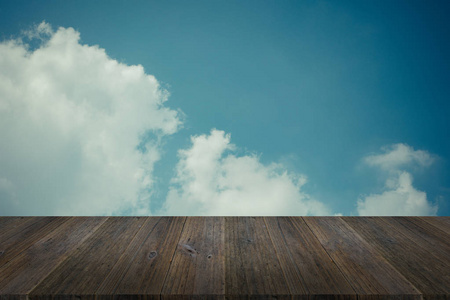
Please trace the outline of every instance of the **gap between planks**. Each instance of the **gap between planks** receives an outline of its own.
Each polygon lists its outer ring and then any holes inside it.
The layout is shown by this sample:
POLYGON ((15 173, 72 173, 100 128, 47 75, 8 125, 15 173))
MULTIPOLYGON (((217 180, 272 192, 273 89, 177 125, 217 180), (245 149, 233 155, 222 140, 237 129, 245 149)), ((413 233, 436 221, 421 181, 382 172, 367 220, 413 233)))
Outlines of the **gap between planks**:
MULTIPOLYGON (((339 271, 349 284, 351 283, 349 278, 345 274, 341 268, 332 257, 324 245, 319 241, 319 237, 317 235, 311 228, 307 221, 302 217, 295 217, 302 220, 306 225, 307 229, 315 238, 320 244, 322 248, 339 271)), ((113 270, 115 265, 118 263, 132 245, 138 234, 145 226, 149 222, 150 218, 156 218, 154 217, 146 217, 146 219, 139 229, 138 229, 129 243, 106 275, 100 286, 113 270)), ((259 217, 263 219, 264 229, 260 228, 260 230, 266 231, 274 251, 279 265, 281 266, 282 263, 280 258, 280 254, 277 249, 274 238, 269 228, 267 221, 267 217, 259 217)), ((384 261, 403 276, 403 274, 393 265, 386 258, 379 250, 373 247, 359 232, 355 230, 354 233, 355 234, 369 245, 370 245, 372 250, 378 254, 384 261)), ((169 266, 166 271, 163 283, 159 297, 161 300, 163 296, 162 290, 166 284, 170 268, 177 251, 178 247, 177 245, 173 250, 170 261, 169 266)), ((53 268, 47 275, 42 278, 40 282, 44 281, 56 268, 67 260, 75 250, 72 250, 65 258, 56 265, 53 268)), ((444 233, 441 223, 434 223, 429 220, 422 218, 426 222, 439 231, 444 233)), ((153 226, 151 231, 146 236, 140 244, 138 250, 144 245, 145 241, 163 217, 159 217, 159 219, 153 226)), ((179 244, 182 235, 185 230, 185 226, 189 217, 185 217, 182 227, 177 238, 179 244)), ((22 253, 30 247, 31 245, 26 248, 20 250, 10 261, 14 260, 14 258, 22 253)), ((285 281, 288 282, 288 277, 283 268, 281 268, 282 273, 285 281)), ((344 218, 334 217, 341 220, 351 228, 353 227, 344 218)), ((104 222, 93 231, 91 235, 95 233, 109 218, 106 217, 104 222)), ((44 235, 42 238, 44 238, 56 230, 54 228, 52 231, 44 235)), ((291 295, 293 295, 293 292, 288 284, 287 286, 291 295)), ((231 217, 222 217, 225 224, 226 218, 233 218, 231 217)), ((228 292, 225 284, 225 296, 228 292)), ((353 291, 358 294, 353 286, 352 287, 353 291)), ((291 252, 289 252, 292 261, 293 260, 291 252)), ((283 234, 283 238, 286 244, 287 243, 284 236, 283 234)), ((136 253, 134 256, 130 260, 134 260, 136 253)), ((226 238, 226 234, 224 231, 223 234, 226 238)), ((304 283, 305 278, 301 277, 304 283)), ((309 294, 308 289, 305 293, 309 294)), ((33 224, 38 222, 36 220, 33 224)), ((273 217, 278 219, 279 217, 273 217)), ((62 222, 63 223, 68 222, 66 221, 62 222)), ((26 226, 27 229, 30 226, 26 226)), ((26 298, 28 298, 27 294, 26 298)))

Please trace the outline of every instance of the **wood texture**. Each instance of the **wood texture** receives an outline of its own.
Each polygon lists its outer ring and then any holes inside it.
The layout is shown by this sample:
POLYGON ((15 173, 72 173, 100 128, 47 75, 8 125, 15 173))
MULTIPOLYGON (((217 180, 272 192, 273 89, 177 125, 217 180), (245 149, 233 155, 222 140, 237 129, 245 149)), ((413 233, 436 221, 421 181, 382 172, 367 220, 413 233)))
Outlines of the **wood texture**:
POLYGON ((450 235, 450 217, 438 217, 440 218, 432 217, 421 217, 419 218, 434 226, 439 229, 448 235, 450 235))
POLYGON ((141 295, 148 299, 159 299, 167 272, 171 264, 172 258, 180 236, 185 220, 184 216, 175 218, 149 218, 129 247, 126 252, 121 258, 107 277, 96 293, 98 298, 108 298, 109 295, 115 295, 120 298, 131 296, 141 295))
POLYGON ((161 295, 163 299, 183 298, 188 299, 195 298, 200 296, 218 299, 224 296, 225 292, 224 243, 224 227, 225 223, 224 218, 216 217, 192 217, 187 219, 167 276, 165 282, 161 295))
POLYGON ((7 230, 5 229, 10 229, 20 224, 23 224, 25 220, 28 217, 0 217, 0 236, 7 230))
POLYGON ((304 218, 306 222, 330 256, 337 265, 354 289, 361 298, 367 297, 371 299, 373 295, 401 295, 405 298, 420 299, 420 293, 410 282, 391 265, 369 244, 346 223, 339 217, 310 217, 304 218))
POLYGON ((292 295, 294 295, 298 298, 307 298, 308 295, 340 295, 350 299, 356 299, 356 293, 307 225, 302 218, 282 217, 269 217, 264 219, 267 225, 281 265, 292 295))
POLYGON ((412 299, 439 300, 450 299, 450 218, 445 217, 50 217, 0 217, 0 300, 47 300, 70 299, 114 300, 125 299, 145 300, 230 299, 346 299, 350 300, 363 299, 412 299))
POLYGON ((275 249, 271 240, 263 218, 261 217, 226 217, 225 222, 225 263, 226 269, 225 276, 226 294, 227 298, 240 298, 244 297, 253 298, 269 298, 273 297, 289 299, 291 293, 277 257, 275 249))
POLYGON ((49 295, 54 299, 80 298, 81 299, 94 299, 95 292, 105 278, 123 253, 145 221, 145 218, 141 218, 133 217, 129 218, 123 217, 114 217, 108 219, 90 238, 67 259, 38 285, 30 294, 30 299, 48 298, 49 295))
POLYGON ((446 264, 450 264, 450 236, 443 234, 433 226, 417 217, 404 218, 398 217, 393 217, 391 218, 387 218, 381 219, 386 223, 415 243, 417 246, 422 248, 437 259, 445 261, 446 264))
POLYGON ((377 217, 363 218, 348 217, 343 219, 353 228, 388 261, 400 272, 427 298, 443 298, 450 293, 450 276, 448 260, 437 259, 435 252, 426 245, 429 242, 419 239, 419 234, 411 236, 405 235, 405 230, 400 227, 398 222, 393 222, 395 218, 381 218, 377 217))
POLYGON ((17 255, 32 245, 37 241, 49 233, 68 220, 68 218, 45 217, 43 218, 34 217, 32 218, 26 218, 22 224, 24 225, 18 224, 9 230, 5 230, 5 234, 0 237, 0 267, 4 265, 17 255))
POLYGON ((30 247, 15 257, 7 264, 0 268, 0 294, 26 295, 62 261, 69 256, 74 249, 82 244, 107 218, 84 218, 71 218, 56 229, 45 236, 30 247))

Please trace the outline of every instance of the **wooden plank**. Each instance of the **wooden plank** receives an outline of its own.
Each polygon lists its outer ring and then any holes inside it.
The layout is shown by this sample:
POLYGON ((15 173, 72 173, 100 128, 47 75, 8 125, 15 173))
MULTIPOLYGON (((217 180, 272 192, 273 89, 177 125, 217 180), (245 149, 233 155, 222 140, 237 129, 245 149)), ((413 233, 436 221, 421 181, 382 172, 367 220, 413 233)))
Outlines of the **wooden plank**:
POLYGON ((450 235, 450 217, 419 217, 423 220, 434 226, 442 231, 448 235, 450 235))
POLYGON ((137 254, 142 247, 144 242, 149 236, 154 229, 155 225, 160 221, 160 217, 148 217, 136 235, 131 242, 126 251, 125 251, 96 291, 95 293, 97 297, 104 298, 110 298, 109 296, 113 295, 115 290, 117 289, 117 286, 129 269, 130 266, 135 258, 139 254, 137 254))
POLYGON ((4 239, 0 241, 0 267, 4 265, 23 251, 48 234, 60 226, 70 218, 68 217, 35 217, 31 218, 26 218, 24 221, 23 226, 17 225, 13 230, 9 230, 7 234, 3 236, 4 239))
POLYGON ((159 299, 163 284, 186 219, 185 217, 167 217, 155 218, 151 217, 130 245, 126 252, 119 261, 97 291, 97 299, 110 299, 113 295, 117 298, 127 298, 140 295, 148 299, 159 299))
POLYGON ((371 298, 375 295, 384 296, 384 298, 394 298, 401 295, 403 299, 420 299, 420 292, 401 274, 391 265, 369 244, 355 232, 356 231, 340 218, 336 217, 304 217, 306 223, 311 229, 330 256, 337 265, 354 289, 358 294, 358 298, 371 298))
POLYGON ((0 219, 0 247, 9 258, 0 268, 0 300, 83 299, 106 298, 110 299, 211 298, 303 298, 354 298, 356 293, 359 298, 419 299, 422 295, 425 300, 448 299, 450 294, 450 258, 450 236, 447 229, 449 218, 403 217, 347 217, 303 218, 299 217, 253 218, 218 217, 168 218, 153 217, 143 218, 106 218, 9 217, 0 219))
POLYGON ((37 222, 43 218, 35 217, 24 217, 22 218, 18 218, 10 219, 9 221, 5 220, 5 225, 1 227, 0 234, 0 245, 4 242, 6 241, 13 236, 18 234, 23 230, 37 222))
POLYGON ((273 297, 286 299, 290 299, 290 291, 277 257, 276 252, 262 217, 225 217, 225 282, 226 298, 271 298, 273 297))
POLYGON ((7 229, 13 225, 10 224, 16 223, 20 223, 24 221, 25 217, 0 217, 0 233, 4 232, 7 229))
POLYGON ((95 292, 128 246, 146 220, 144 217, 110 217, 74 252, 34 289, 30 292, 29 299, 46 299, 51 296, 54 299, 95 299, 95 292))
POLYGON ((321 244, 301 217, 266 217, 265 221, 289 286, 291 293, 298 298, 310 296, 336 295, 340 298, 356 299, 356 293, 324 249, 321 244))
POLYGON ((390 225, 383 220, 387 218, 376 217, 360 218, 344 217, 343 219, 367 241, 371 245, 375 248, 398 270, 413 284, 423 293, 425 298, 432 299, 438 298, 450 294, 450 288, 449 284, 450 280, 449 265, 437 259, 431 254, 429 250, 420 247, 413 241, 398 230, 399 226, 395 226, 390 225))
POLYGON ((406 236, 418 246, 426 250, 440 261, 444 262, 450 266, 450 235, 446 234, 439 230, 438 230, 432 225, 425 221, 424 221, 417 217, 383 217, 382 220, 395 228, 395 230, 406 236))
POLYGON ((43 279, 77 247, 93 233, 106 219, 98 217, 89 218, 85 217, 70 218, 70 219, 28 248, 17 256, 7 264, 0 268, 0 294, 17 295, 21 295, 25 296, 43 279))
POLYGON ((189 217, 186 222, 176 251, 170 268, 165 281, 161 295, 161 299, 190 299, 204 297, 211 299, 224 299, 225 294, 224 235, 225 219, 222 217, 189 217))

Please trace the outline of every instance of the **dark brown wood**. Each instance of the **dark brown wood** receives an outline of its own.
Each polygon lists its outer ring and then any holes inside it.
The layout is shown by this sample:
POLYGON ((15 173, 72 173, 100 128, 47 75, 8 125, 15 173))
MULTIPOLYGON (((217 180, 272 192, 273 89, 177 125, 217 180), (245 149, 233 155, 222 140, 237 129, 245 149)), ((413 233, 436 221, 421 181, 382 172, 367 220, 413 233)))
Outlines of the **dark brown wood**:
POLYGON ((263 218, 261 217, 225 217, 225 271, 226 298, 240 298, 244 297, 255 298, 267 298, 274 297, 286 299, 290 298, 291 293, 277 257, 275 249, 271 240, 263 218))
POLYGON ((406 230, 402 230, 399 222, 392 222, 394 218, 380 217, 359 218, 353 217, 345 217, 344 220, 353 228, 371 245, 380 253, 420 291, 426 298, 437 299, 444 297, 450 293, 450 271, 448 262, 437 259, 432 250, 423 247, 424 243, 411 238, 404 234, 406 230))
POLYGON ((450 218, 446 217, 51 217, 0 217, 0 300, 79 300, 83 299, 102 300, 133 299, 137 300, 238 299, 300 299, 304 300, 323 299, 373 300, 388 299, 402 300, 412 299, 439 300, 450 299, 450 218))
POLYGON ((131 217, 111 217, 99 227, 91 237, 86 240, 85 243, 60 265, 34 289, 30 293, 30 299, 45 299, 50 296, 54 299, 65 299, 69 298, 74 299, 94 299, 95 292, 128 246, 145 221, 145 218, 131 217))
POLYGON ((340 298, 345 297, 351 299, 356 299, 356 293, 333 261, 302 218, 290 217, 266 217, 265 221, 268 227, 270 235, 274 245, 282 268, 292 294, 298 298, 304 297, 305 299, 309 295, 341 295, 340 298))
MULTIPOLYGON (((0 217, 0 235, 1 235, 9 228, 14 227, 13 223, 19 224, 24 223, 26 217, 0 217)), ((30 218, 29 216, 28 218, 30 218)))
POLYGON ((433 226, 417 217, 401 218, 403 217, 390 217, 381 219, 397 231, 407 237, 417 245, 427 251, 431 255, 436 257, 437 259, 442 260, 448 265, 450 265, 450 235, 443 234, 433 226))
POLYGON ((192 217, 187 219, 169 271, 167 275, 161 297, 163 299, 183 298, 188 299, 199 297, 207 297, 217 299, 224 298, 225 292, 224 239, 224 231, 225 221, 223 217, 192 217))
POLYGON ((24 221, 23 226, 19 225, 15 226, 9 230, 5 230, 5 234, 0 237, 0 267, 4 265, 27 248, 68 220, 69 218, 46 217, 42 218, 35 217, 33 218, 26 218, 24 221))
POLYGON ((3 218, 4 217, 0 218, 2 223, 0 229, 1 227, 0 234, 0 245, 5 241, 11 237, 19 233, 26 228, 39 221, 40 221, 41 218, 31 217, 11 217, 3 218))
POLYGON ((434 226, 444 233, 448 235, 450 235, 450 217, 421 217, 419 218, 434 226))
MULTIPOLYGON (((146 240, 154 229, 156 224, 162 219, 160 218, 147 218, 141 228, 131 242, 127 249, 119 259, 112 269, 107 275, 101 284, 96 291, 95 294, 100 295, 100 298, 107 298, 113 295, 117 289, 120 282, 122 281, 126 282, 126 278, 123 280, 125 276, 129 270, 131 265, 135 259, 143 245, 146 240)), ((142 262, 138 262, 138 265, 143 264, 141 263, 147 264, 147 260, 142 262)), ((140 282, 140 279, 135 281, 140 282)))
POLYGON ((148 299, 159 299, 161 291, 177 245, 185 222, 185 217, 163 218, 149 218, 130 246, 110 273, 97 291, 97 298, 110 298, 111 295, 115 295, 120 298, 132 295, 141 295, 148 299))
POLYGON ((7 264, 0 268, 0 294, 26 295, 60 263, 69 256, 72 251, 86 240, 106 219, 98 217, 92 218, 80 217, 78 218, 71 218, 64 223, 18 255, 7 264))
POLYGON ((374 295, 402 295, 403 298, 414 299, 420 299, 420 293, 410 282, 391 265, 369 244, 359 235, 348 224, 338 217, 306 217, 304 219, 325 249, 358 294, 361 299, 367 296, 370 298, 374 295))

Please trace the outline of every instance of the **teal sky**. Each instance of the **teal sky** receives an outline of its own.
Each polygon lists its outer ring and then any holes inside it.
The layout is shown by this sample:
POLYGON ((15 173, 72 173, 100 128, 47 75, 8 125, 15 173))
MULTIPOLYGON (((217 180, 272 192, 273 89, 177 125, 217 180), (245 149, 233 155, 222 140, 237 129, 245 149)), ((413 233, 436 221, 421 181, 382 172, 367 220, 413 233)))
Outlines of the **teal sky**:
MULTIPOLYGON (((153 75, 170 94, 165 106, 178 112, 183 123, 176 132, 165 135, 160 144, 160 159, 154 163, 151 208, 154 213, 164 206, 180 157, 178 151, 192 146, 191 136, 209 135, 213 127, 231 135, 231 143, 237 146, 232 155, 239 157, 255 154, 261 164, 279 163, 291 174, 304 174, 308 180, 301 188, 302 192, 328 206, 330 214, 358 215, 357 199, 397 189, 401 171, 411 175, 413 190, 425 193, 427 204, 437 208, 436 215, 450 215, 450 103, 450 3, 446 1, 0 1, 0 40, 5 41, 17 38, 25 31, 45 21, 56 31, 59 27, 72 28, 81 34, 80 44, 103 48, 110 58, 127 65, 142 65, 146 73, 153 75), (399 144, 406 145, 408 161, 386 167, 381 163, 368 163, 367 157, 386 154, 399 144), (433 162, 427 163, 416 156, 422 150, 433 162), (388 180, 397 182, 394 187, 387 185, 388 180)), ((30 211, 8 204, 10 198, 3 196, 0 215, 42 214, 46 211, 30 211)), ((14 168, 6 164, 0 165, 0 179, 14 183, 7 168, 14 168)), ((141 136, 141 144, 155 140, 155 133, 141 136)), ((134 211, 123 207, 112 214, 124 214, 134 211)))

